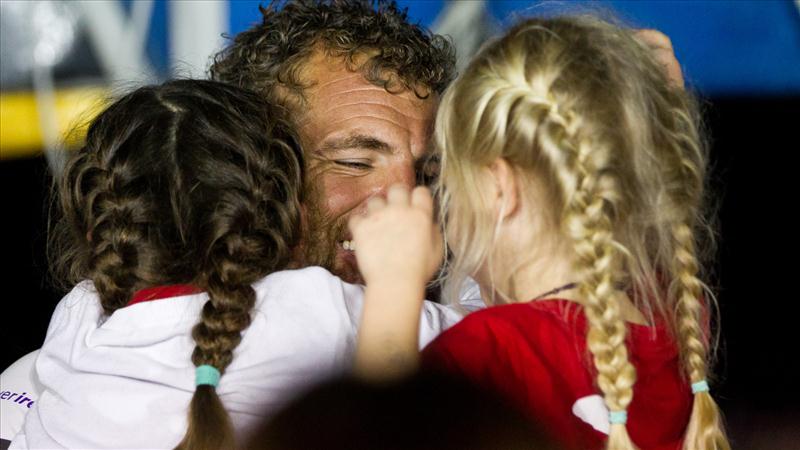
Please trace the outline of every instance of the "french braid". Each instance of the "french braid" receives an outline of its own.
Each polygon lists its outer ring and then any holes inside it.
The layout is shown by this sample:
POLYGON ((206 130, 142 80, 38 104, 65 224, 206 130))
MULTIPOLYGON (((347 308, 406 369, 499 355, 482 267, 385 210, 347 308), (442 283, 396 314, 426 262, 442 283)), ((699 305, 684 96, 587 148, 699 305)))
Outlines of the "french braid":
MULTIPOLYGON (((622 245, 614 240, 612 217, 615 201, 619 196, 613 190, 616 185, 608 167, 608 150, 576 135, 579 128, 574 122, 578 120, 573 113, 562 115, 555 103, 549 110, 549 114, 540 125, 543 137, 539 147, 543 148, 553 144, 568 155, 566 167, 559 168, 574 174, 576 187, 566 205, 563 221, 565 229, 573 241, 575 254, 575 267, 580 275, 579 293, 588 323, 587 346, 592 354, 597 374, 597 384, 603 393, 606 406, 613 412, 625 412, 632 401, 636 372, 629 359, 625 342, 626 328, 618 301, 618 292, 620 265, 618 250, 622 245)), ((624 423, 611 423, 608 445, 609 449, 635 449, 624 423)))
MULTIPOLYGON (((150 286, 192 283, 209 295, 192 334, 196 344, 190 360, 197 366, 210 365, 223 374, 232 362, 235 350, 250 322, 257 295, 251 285, 271 272, 285 268, 298 237, 299 206, 301 183, 301 155, 281 111, 263 101, 258 95, 216 82, 183 80, 138 89, 115 102, 95 120, 88 130, 86 144, 71 158, 57 188, 61 217, 53 223, 50 256, 56 255, 53 270, 73 283, 89 277, 96 289, 106 315, 126 305, 135 291, 150 286)), ((195 449, 231 448, 236 446, 233 427, 214 386, 199 385, 189 406, 188 429, 178 448, 195 449)))

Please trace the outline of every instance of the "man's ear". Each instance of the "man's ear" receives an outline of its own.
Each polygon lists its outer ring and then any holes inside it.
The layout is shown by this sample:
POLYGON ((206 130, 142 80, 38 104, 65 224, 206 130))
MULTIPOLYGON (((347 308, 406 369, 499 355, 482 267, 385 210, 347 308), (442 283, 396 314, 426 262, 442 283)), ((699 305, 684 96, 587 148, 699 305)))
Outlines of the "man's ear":
POLYGON ((488 166, 488 170, 491 175, 495 189, 493 194, 497 213, 501 221, 513 215, 518 211, 520 204, 518 175, 510 164, 503 158, 497 158, 488 166))

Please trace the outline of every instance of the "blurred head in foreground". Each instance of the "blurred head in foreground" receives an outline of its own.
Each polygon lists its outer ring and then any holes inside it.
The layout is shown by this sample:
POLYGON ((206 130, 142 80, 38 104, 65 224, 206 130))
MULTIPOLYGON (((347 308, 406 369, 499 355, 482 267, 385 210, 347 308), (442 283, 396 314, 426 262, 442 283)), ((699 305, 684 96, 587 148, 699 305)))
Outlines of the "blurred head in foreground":
POLYGON ((296 400, 254 434, 246 448, 279 450, 302 449, 360 450, 373 449, 456 449, 460 450, 517 449, 556 450, 522 415, 489 393, 464 382, 434 374, 423 373, 398 381, 376 384, 352 378, 345 378, 325 383, 296 400))

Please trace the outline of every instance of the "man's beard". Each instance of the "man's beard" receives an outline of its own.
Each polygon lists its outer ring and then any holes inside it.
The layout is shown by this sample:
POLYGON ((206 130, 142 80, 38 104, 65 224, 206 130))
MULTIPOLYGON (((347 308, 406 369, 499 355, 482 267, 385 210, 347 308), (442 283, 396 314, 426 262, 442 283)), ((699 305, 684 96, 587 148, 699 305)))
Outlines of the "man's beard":
POLYGON ((321 193, 316 189, 306 187, 305 198, 306 221, 299 251, 300 266, 304 267, 311 266, 321 266, 348 283, 364 283, 357 266, 336 256, 343 250, 338 245, 347 235, 348 217, 344 216, 331 218, 323 211, 321 193))

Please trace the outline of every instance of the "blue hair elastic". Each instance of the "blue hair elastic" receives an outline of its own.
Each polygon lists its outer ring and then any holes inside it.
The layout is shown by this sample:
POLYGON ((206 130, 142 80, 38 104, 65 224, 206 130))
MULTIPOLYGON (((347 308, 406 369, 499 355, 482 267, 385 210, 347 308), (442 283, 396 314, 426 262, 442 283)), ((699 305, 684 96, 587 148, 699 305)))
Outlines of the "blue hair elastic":
POLYGON ((217 386, 221 375, 218 369, 210 365, 202 365, 196 367, 196 386, 206 385, 217 386))
POLYGON ((625 409, 620 411, 611 411, 609 414, 609 422, 612 424, 620 424, 625 425, 627 421, 627 412, 625 409))
POLYGON ((709 386, 706 380, 702 380, 691 384, 692 393, 695 394, 702 392, 708 392, 709 390, 709 386))

